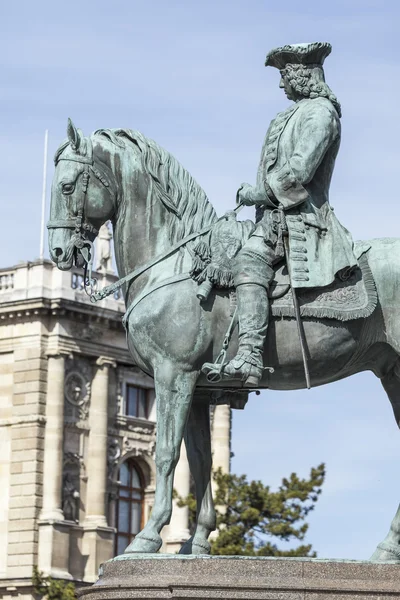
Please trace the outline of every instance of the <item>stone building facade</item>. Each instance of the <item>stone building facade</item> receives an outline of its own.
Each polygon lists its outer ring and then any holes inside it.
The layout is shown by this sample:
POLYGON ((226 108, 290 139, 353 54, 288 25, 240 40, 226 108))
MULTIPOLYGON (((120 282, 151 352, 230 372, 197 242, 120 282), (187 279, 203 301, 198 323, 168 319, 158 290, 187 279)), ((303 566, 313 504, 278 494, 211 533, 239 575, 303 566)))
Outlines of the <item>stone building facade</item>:
MULTIPOLYGON (((39 260, 0 270, 0 599, 32 598, 31 576, 34 564, 46 574, 83 584, 95 581, 99 564, 119 553, 147 520, 153 503, 155 482, 154 460, 156 415, 153 381, 134 366, 127 350, 121 319, 124 311, 124 302, 118 294, 93 305, 84 291, 81 271, 60 272, 49 260, 39 260)), ((218 405, 214 412, 212 429, 214 466, 229 470, 230 456, 230 408, 218 405)), ((188 510, 175 506, 171 522, 164 533, 164 552, 175 552, 188 536, 188 510)), ((188 495, 190 484, 189 470, 184 448, 176 472, 175 487, 181 496, 188 495)), ((97 275, 100 287, 110 284, 116 279, 103 248, 97 275)))

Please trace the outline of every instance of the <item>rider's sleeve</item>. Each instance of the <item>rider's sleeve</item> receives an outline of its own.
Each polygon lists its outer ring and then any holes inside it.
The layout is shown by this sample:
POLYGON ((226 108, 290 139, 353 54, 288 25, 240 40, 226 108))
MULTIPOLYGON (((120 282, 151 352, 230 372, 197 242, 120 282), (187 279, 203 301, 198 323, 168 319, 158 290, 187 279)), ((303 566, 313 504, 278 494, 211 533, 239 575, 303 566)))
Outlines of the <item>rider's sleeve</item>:
POLYGON ((241 190, 241 194, 245 199, 254 204, 258 204, 264 206, 268 206, 272 208, 277 208, 278 204, 271 189, 267 183, 268 182, 264 182, 264 186, 257 185, 252 187, 250 184, 243 184, 243 189, 241 190))
POLYGON ((305 116, 300 128, 299 135, 291 158, 285 162, 281 168, 273 171, 269 174, 268 183, 276 197, 285 209, 291 208, 307 200, 309 195, 305 186, 312 180, 328 149, 339 134, 338 121, 333 111, 328 106, 315 103, 311 112, 305 116))

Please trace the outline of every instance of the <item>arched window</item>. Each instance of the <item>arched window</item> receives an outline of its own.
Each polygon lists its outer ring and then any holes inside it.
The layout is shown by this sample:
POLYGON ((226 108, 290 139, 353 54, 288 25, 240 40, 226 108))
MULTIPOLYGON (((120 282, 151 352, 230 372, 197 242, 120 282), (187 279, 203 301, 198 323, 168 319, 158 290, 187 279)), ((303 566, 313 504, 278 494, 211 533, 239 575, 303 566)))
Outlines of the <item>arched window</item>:
POLYGON ((143 477, 141 472, 133 460, 129 459, 121 464, 118 477, 119 481, 118 497, 116 503, 116 517, 115 521, 117 530, 115 548, 116 555, 122 554, 125 549, 135 536, 143 527, 143 499, 144 495, 143 484, 143 477))

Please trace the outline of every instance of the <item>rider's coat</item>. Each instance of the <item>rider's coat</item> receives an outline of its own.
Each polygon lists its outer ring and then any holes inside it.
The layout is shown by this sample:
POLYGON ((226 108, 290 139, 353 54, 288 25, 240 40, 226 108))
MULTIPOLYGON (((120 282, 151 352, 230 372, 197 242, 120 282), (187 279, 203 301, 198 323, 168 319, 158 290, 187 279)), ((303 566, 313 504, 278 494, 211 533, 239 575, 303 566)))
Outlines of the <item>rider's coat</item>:
POLYGON ((265 138, 255 187, 248 186, 241 191, 243 196, 270 208, 280 205, 284 208, 288 227, 292 281, 293 287, 321 287, 331 284, 337 273, 357 264, 353 251, 353 243, 350 233, 338 221, 329 202, 329 187, 340 142, 341 129, 339 117, 333 104, 326 98, 302 99, 272 120, 265 138))

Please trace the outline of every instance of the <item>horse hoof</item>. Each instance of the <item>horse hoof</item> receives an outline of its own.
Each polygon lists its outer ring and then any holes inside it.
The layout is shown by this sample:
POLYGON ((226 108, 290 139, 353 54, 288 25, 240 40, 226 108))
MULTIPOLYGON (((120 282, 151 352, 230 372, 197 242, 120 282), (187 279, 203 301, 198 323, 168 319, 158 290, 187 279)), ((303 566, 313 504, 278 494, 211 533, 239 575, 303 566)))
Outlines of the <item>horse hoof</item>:
POLYGON ((181 548, 178 554, 191 555, 209 555, 211 550, 211 546, 209 542, 203 539, 200 542, 196 537, 192 537, 184 543, 181 548))
POLYGON ((162 538, 158 535, 152 538, 139 535, 137 535, 134 540, 130 543, 126 549, 125 548, 124 554, 137 553, 157 553, 162 545, 162 538))
POLYGON ((374 553, 369 560, 376 562, 395 562, 400 563, 400 545, 399 547, 384 542, 378 545, 374 553))
POLYGON ((209 555, 211 552, 211 547, 210 543, 206 540, 202 540, 201 542, 196 541, 196 537, 193 541, 192 546, 192 554, 197 555, 209 555))

